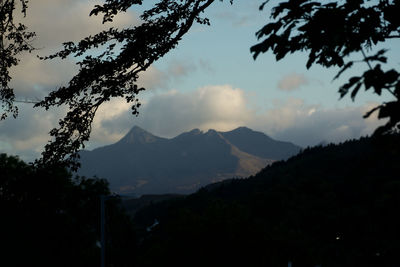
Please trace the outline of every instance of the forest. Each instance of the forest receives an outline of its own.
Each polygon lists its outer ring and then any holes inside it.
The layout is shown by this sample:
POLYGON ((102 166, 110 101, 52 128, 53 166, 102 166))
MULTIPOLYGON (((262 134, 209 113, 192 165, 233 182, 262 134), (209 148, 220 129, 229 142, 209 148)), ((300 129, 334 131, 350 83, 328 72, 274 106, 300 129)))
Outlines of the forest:
MULTIPOLYGON (((399 161, 400 157, 399 135, 374 138, 364 138, 343 143, 308 148, 286 161, 279 161, 246 179, 231 179, 207 186, 190 195, 147 196, 135 201, 113 197, 106 202, 106 266, 158 266, 166 264, 176 266, 221 266, 238 264, 249 266, 285 266, 290 261, 297 266, 396 266, 400 239, 398 209, 400 205, 399 161)), ((2 242, 6 245, 2 259, 9 266, 39 265, 46 266, 98 266, 100 262, 100 196, 109 194, 106 181, 101 179, 75 178, 63 168, 36 169, 15 158, 3 154, 0 159, 2 174, 1 186, 2 220, 2 242)))
POLYGON ((138 250, 138 266, 156 266, 166 263, 176 266, 218 266, 235 265, 258 266, 286 266, 289 261, 293 262, 293 266, 396 266, 400 234, 398 227, 400 217, 397 212, 400 203, 399 158, 399 136, 392 136, 381 139, 364 138, 360 140, 353 140, 337 145, 320 146, 306 149, 297 155, 285 161, 278 162, 264 169, 256 175, 247 179, 234 179, 204 188, 195 193, 184 198, 180 197, 159 203, 155 203, 135 213, 134 221, 138 230, 142 229, 142 235, 138 232, 141 244, 138 250), (160 223, 147 233, 142 227, 152 225, 155 219, 160 223))

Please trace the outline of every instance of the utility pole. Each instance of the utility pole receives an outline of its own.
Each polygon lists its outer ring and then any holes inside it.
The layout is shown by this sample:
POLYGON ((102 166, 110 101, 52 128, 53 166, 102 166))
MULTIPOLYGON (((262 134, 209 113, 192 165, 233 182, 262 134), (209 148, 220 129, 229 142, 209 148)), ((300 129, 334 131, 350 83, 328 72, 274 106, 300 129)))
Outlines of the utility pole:
POLYGON ((101 226, 100 224, 101 232, 101 267, 105 267, 105 201, 107 197, 105 195, 101 195, 100 197, 101 221, 101 226))

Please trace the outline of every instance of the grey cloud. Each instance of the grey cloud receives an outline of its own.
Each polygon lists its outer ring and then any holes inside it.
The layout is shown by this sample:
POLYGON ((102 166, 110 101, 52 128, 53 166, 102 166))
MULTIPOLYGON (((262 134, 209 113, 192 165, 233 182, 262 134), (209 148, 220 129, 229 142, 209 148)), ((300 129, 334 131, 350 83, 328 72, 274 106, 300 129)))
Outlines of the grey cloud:
POLYGON ((42 61, 34 57, 25 57, 21 64, 13 68, 11 74, 13 78, 10 86, 15 89, 16 94, 18 98, 41 99, 50 92, 58 88, 58 87, 66 85, 76 72, 77 68, 72 61, 67 59, 63 61, 42 61))
POLYGON ((201 59, 199 61, 199 68, 208 73, 209 74, 211 74, 215 72, 215 70, 209 62, 205 60, 201 59))
POLYGON ((96 16, 89 17, 89 12, 95 5, 103 2, 98 0, 89 2, 80 0, 36 0, 29 2, 29 7, 26 18, 22 18, 21 14, 17 13, 17 19, 28 26, 29 30, 36 32, 37 36, 31 44, 38 49, 30 53, 26 53, 21 56, 19 65, 11 70, 13 79, 11 84, 20 98, 41 98, 49 92, 67 83, 77 71, 77 67, 73 59, 61 60, 42 61, 37 58, 37 54, 44 56, 57 51, 62 48, 62 42, 69 41, 76 41, 82 38, 110 27, 124 27, 139 24, 138 17, 132 12, 128 12, 118 16, 112 24, 102 24, 101 16, 95 17, 96 16))
MULTIPOLYGON (((352 107, 325 109, 319 106, 313 105, 308 105, 303 102, 299 102, 295 104, 289 103, 281 107, 278 107, 263 114, 260 119, 265 122, 260 128, 275 138, 293 142, 304 147, 317 145, 321 142, 332 142, 336 143, 369 135, 380 125, 385 121, 378 120, 375 116, 366 120, 362 118, 365 112, 371 108, 374 104, 358 107, 352 107)), ((257 123, 252 124, 257 125, 257 123)))
POLYGON ((251 22, 251 15, 247 14, 243 14, 239 16, 233 12, 225 11, 227 12, 223 12, 216 14, 216 17, 220 19, 226 20, 231 22, 233 26, 239 27, 246 26, 251 22))
POLYGON ((60 47, 61 43, 67 41, 76 41, 91 34, 94 34, 101 30, 111 27, 121 27, 138 24, 139 18, 131 12, 121 14, 117 16, 113 23, 102 24, 102 19, 101 15, 88 17, 90 12, 96 4, 100 4, 104 1, 90 1, 90 2, 79 0, 36 0, 29 3, 29 7, 26 18, 22 21, 33 31, 37 32, 37 41, 33 44, 40 48, 51 49, 55 47, 60 47))
POLYGON ((197 67, 193 62, 185 61, 181 61, 175 60, 171 62, 170 63, 166 73, 168 73, 174 77, 178 77, 177 78, 186 76, 191 73, 195 71, 196 71, 197 67))
POLYGON ((170 89, 171 82, 178 82, 182 79, 186 78, 191 74, 199 70, 204 70, 209 73, 214 72, 212 68, 208 63, 203 60, 200 60, 197 62, 190 60, 175 59, 168 62, 166 67, 162 69, 156 65, 152 65, 145 73, 139 74, 139 78, 138 83, 147 90, 166 90, 170 89))
MULTIPOLYGON (((219 12, 215 14, 215 17, 224 20, 231 22, 233 26, 237 27, 241 27, 248 26, 252 25, 254 20, 254 16, 260 14, 259 10, 260 2, 256 0, 247 0, 244 4, 251 8, 249 9, 250 11, 239 13, 232 11, 228 8, 223 12, 219 12)), ((234 1, 233 5, 237 4, 234 1)))
POLYGON ((309 82, 307 78, 302 74, 292 73, 285 75, 278 83, 278 85, 277 85, 280 90, 287 91, 292 91, 297 89, 301 87, 302 86, 307 85, 309 82))
POLYGON ((33 109, 31 105, 27 104, 19 105, 19 115, 16 119, 10 118, 0 122, 0 152, 15 155, 20 155, 23 160, 31 161, 38 157, 44 146, 50 138, 49 133, 50 130, 57 125, 58 120, 63 113, 63 110, 56 110, 46 111, 37 109, 33 109))

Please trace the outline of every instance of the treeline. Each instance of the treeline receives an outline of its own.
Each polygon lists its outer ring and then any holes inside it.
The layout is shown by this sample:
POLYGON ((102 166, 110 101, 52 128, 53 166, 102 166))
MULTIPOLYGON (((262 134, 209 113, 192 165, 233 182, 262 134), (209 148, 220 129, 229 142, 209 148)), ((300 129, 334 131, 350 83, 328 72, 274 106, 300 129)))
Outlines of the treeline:
POLYGON ((235 179, 205 188, 183 199, 178 199, 152 205, 138 212, 135 217, 136 225, 151 225, 155 219, 160 223, 149 232, 143 231, 142 242, 138 251, 138 266, 227 266, 231 265, 254 266, 287 266, 288 261, 292 261, 294 266, 398 266, 398 254, 400 250, 400 213, 400 140, 397 135, 378 139, 364 138, 337 145, 320 146, 306 149, 298 155, 286 161, 278 162, 264 169, 258 174, 248 179, 235 179))

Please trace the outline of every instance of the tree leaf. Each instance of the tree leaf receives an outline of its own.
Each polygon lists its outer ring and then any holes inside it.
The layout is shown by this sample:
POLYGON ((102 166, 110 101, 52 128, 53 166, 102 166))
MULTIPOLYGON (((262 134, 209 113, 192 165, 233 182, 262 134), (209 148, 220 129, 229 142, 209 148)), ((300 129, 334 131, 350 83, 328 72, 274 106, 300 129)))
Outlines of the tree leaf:
POLYGON ((351 97, 352 101, 355 101, 355 98, 359 90, 362 85, 362 83, 360 82, 358 83, 357 84, 353 90, 351 94, 351 97))
POLYGON ((345 71, 353 66, 354 62, 353 61, 349 61, 351 62, 346 63, 338 73, 333 79, 334 80, 338 79, 344 71, 345 71))

